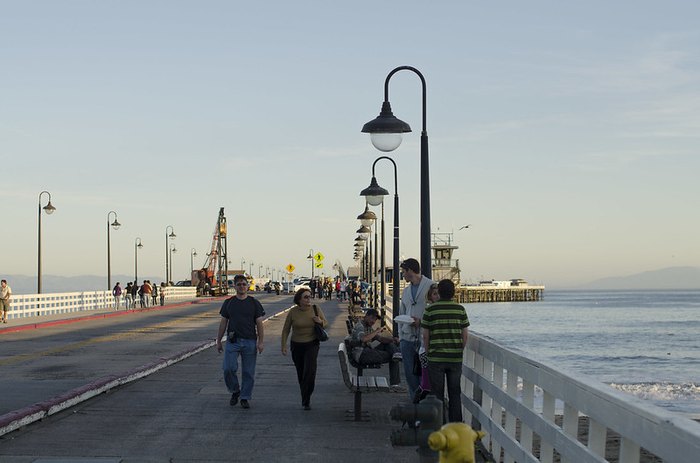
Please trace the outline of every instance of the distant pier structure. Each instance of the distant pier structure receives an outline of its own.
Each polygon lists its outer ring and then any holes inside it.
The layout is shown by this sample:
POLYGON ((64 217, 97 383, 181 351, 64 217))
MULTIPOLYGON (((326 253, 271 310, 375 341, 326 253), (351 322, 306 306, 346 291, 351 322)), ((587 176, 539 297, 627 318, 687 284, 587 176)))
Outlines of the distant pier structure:
POLYGON ((480 281, 478 285, 461 285, 461 273, 458 259, 453 259, 453 252, 459 248, 454 244, 453 233, 439 233, 432 233, 432 279, 437 282, 443 279, 450 279, 455 283, 456 289, 455 299, 461 303, 488 302, 537 301, 543 298, 544 286, 533 286, 521 279, 480 281))

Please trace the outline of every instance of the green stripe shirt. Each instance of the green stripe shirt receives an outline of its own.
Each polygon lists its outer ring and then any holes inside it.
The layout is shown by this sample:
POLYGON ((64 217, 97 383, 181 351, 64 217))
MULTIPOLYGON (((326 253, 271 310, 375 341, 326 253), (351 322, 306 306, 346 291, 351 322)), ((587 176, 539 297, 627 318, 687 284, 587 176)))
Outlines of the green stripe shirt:
POLYGON ((429 362, 446 362, 450 363, 461 362, 463 354, 462 335, 462 330, 470 325, 465 309, 462 305, 449 301, 439 301, 426 307, 421 323, 422 328, 429 331, 429 344, 427 350, 429 362))

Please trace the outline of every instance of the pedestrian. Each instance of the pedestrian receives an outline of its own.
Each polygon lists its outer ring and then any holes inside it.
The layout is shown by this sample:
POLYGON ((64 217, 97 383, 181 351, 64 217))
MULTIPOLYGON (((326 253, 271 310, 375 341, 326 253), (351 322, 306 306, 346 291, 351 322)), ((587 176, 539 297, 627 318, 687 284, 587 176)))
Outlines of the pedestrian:
POLYGON ((157 304, 158 296, 158 286, 155 284, 153 284, 152 287, 152 291, 151 295, 152 299, 152 306, 154 306, 154 308, 157 304))
POLYGON ((452 301, 455 293, 455 285, 450 279, 443 279, 438 284, 439 301, 432 304, 426 308, 422 318, 422 326, 423 344, 427 346, 428 358, 428 368, 432 389, 431 393, 444 403, 444 391, 446 379, 449 406, 448 411, 449 422, 462 422, 461 397, 461 381, 463 353, 467 343, 469 321, 464 307, 460 304, 452 301))
POLYGON ((165 290, 166 286, 165 282, 161 282, 160 287, 160 305, 163 306, 164 306, 165 300, 165 290))
POLYGON ((295 305, 288 311, 282 331, 281 350, 283 355, 287 356, 287 341, 291 330, 290 348, 293 362, 295 366, 301 395, 302 406, 304 410, 310 410, 310 399, 315 387, 315 381, 317 369, 317 360, 320 347, 320 343, 315 334, 315 324, 325 327, 328 323, 321 308, 311 303, 311 293, 309 289, 302 288, 295 293, 294 300, 295 305))
MULTIPOLYGON (((132 285, 131 292, 133 303, 133 308, 136 308, 136 304, 139 296, 140 288, 136 280, 135 280, 132 285)), ((143 305, 140 306, 143 307, 143 305)))
POLYGON ((126 287, 124 291, 125 295, 125 309, 128 309, 133 308, 132 284, 133 283, 129 282, 128 282, 126 287))
POLYGON ((312 299, 315 298, 317 286, 317 283, 315 279, 311 279, 309 283, 309 286, 312 297, 312 299))
POLYGON ((223 370, 225 383, 229 392, 232 394, 229 403, 233 407, 240 399, 241 407, 246 409, 250 407, 249 401, 252 396, 257 355, 263 352, 264 342, 263 317, 265 313, 262 305, 258 300, 247 294, 249 285, 244 275, 235 275, 234 280, 236 294, 224 302, 220 311, 221 319, 216 340, 217 350, 224 353, 223 370), (241 379, 240 384, 237 376, 239 355, 241 362, 241 379), (222 338, 226 332, 227 340, 225 351, 222 345, 222 338))
POLYGON ((121 295, 122 293, 122 289, 119 282, 118 281, 112 291, 114 299, 114 306, 115 310, 119 309, 121 295))
POLYGON ((397 344, 400 341, 388 334, 386 326, 375 326, 380 317, 377 309, 368 309, 361 320, 356 323, 350 336, 351 344, 353 348, 351 353, 356 361, 361 364, 369 364, 388 363, 390 375, 390 387, 395 390, 400 384, 400 366, 401 358, 397 344))
POLYGON ((2 323, 7 323, 7 313, 10 309, 10 305, 12 293, 11 287, 7 283, 7 279, 2 279, 0 282, 0 307, 2 323))
POLYGON ((347 286, 348 288, 347 282, 344 278, 340 283, 341 302, 342 301, 346 301, 347 299, 347 286))
POLYGON ((418 350, 420 346, 420 324, 426 305, 427 291, 434 282, 420 274, 420 263, 415 258, 408 258, 401 263, 400 268, 403 272, 405 281, 409 284, 405 288, 402 294, 399 310, 399 315, 408 315, 413 319, 413 323, 403 323, 399 325, 400 348, 410 401, 414 399, 420 383, 421 371, 415 372, 415 366, 419 369, 418 350))
POLYGON ((147 285, 144 279, 144 283, 140 286, 139 286, 137 291, 141 308, 145 308, 146 307, 145 302, 145 289, 147 285))
POLYGON ((152 287, 149 280, 144 280, 144 284, 142 286, 142 304, 144 307, 148 307, 150 303, 152 291, 152 287))
MULTIPOLYGON (((420 383, 416 395, 413 400, 414 403, 419 403, 430 392, 431 388, 428 369, 429 362, 425 344, 421 344, 418 351, 421 368, 421 374, 420 383)), ((431 304, 438 301, 439 299, 437 284, 433 283, 429 289, 426 297, 427 301, 426 309, 431 304)))

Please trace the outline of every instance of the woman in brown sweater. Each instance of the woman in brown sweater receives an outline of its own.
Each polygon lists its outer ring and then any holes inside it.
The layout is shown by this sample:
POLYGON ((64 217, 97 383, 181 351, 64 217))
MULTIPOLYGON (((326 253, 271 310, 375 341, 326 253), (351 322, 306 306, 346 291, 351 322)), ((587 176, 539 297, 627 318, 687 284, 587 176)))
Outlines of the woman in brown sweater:
POLYGON ((318 307, 311 304, 311 293, 309 289, 301 288, 294 296, 294 305, 288 312, 282 332, 281 349, 283 355, 287 355, 287 341, 291 330, 291 338, 290 345, 293 361, 295 365, 301 393, 302 404, 303 410, 310 410, 310 399, 314 389, 317 366, 317 360, 320 344, 315 335, 314 324, 317 323, 324 327, 328 324, 323 311, 318 307))

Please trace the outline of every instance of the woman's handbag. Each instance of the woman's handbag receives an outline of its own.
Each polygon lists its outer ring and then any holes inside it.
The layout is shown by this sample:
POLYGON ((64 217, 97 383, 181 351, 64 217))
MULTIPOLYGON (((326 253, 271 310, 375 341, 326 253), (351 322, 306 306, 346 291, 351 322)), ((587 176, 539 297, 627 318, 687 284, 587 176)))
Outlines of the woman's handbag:
MULTIPOLYGON (((324 328, 320 324, 316 323, 314 323, 314 328, 316 339, 320 341, 321 342, 327 341, 329 338, 328 334, 324 328)), ((314 312, 316 317, 318 317, 318 311, 316 305, 313 306, 314 312)))

